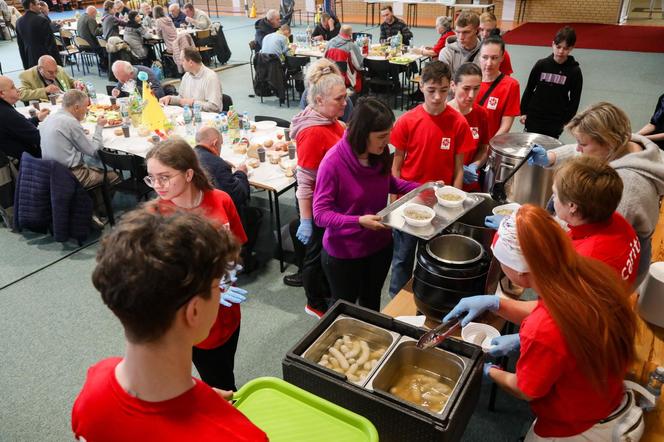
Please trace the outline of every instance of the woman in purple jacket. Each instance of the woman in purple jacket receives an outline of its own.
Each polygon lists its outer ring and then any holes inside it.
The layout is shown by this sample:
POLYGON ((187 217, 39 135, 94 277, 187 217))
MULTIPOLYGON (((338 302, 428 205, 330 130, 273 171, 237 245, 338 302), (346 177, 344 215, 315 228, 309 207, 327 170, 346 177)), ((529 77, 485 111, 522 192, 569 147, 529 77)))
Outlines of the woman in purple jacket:
POLYGON ((419 184, 398 179, 391 175, 391 158, 387 146, 395 118, 391 109, 377 99, 368 98, 359 100, 351 115, 347 130, 343 137, 325 156, 318 171, 313 202, 314 222, 324 228, 322 266, 330 285, 332 297, 353 302, 359 301, 361 306, 376 310, 380 308, 381 291, 390 265, 392 254, 392 234, 381 222, 381 218, 375 214, 387 205, 388 194, 404 194, 416 188, 419 184))

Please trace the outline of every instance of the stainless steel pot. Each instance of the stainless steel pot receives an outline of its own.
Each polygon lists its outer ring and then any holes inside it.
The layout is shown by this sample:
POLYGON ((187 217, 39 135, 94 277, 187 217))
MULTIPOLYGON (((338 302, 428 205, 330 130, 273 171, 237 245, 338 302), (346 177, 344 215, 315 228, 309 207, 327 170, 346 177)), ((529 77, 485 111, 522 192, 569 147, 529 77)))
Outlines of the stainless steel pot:
POLYGON ((483 257, 484 251, 480 243, 471 238, 454 234, 450 234, 440 236, 430 241, 426 245, 427 252, 430 256, 444 264, 461 265, 466 265, 471 264, 479 260, 483 257))
MULTIPOLYGON (((489 193, 495 182, 502 182, 509 174, 512 169, 523 159, 534 144, 538 144, 548 150, 561 146, 561 142, 555 138, 533 133, 507 133, 495 137, 490 140, 489 154, 487 163, 484 169, 484 178, 481 191, 489 193)), ((552 171, 544 168, 525 165, 505 184, 505 190, 509 201, 517 202, 522 204, 531 203, 544 207, 551 195, 552 177, 552 171)))

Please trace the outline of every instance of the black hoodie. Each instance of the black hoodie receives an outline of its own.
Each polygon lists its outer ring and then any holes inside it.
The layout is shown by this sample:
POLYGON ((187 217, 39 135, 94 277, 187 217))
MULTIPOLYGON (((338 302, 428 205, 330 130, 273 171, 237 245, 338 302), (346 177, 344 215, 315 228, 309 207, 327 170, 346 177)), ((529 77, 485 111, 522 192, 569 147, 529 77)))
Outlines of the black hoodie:
POLYGON ((276 30, 272 25, 266 18, 256 20, 255 25, 255 41, 257 45, 257 52, 259 51, 262 45, 263 38, 267 35, 272 33, 276 31, 276 30))
POLYGON ((579 105, 583 81, 581 70, 577 61, 570 55, 563 64, 558 64, 551 55, 545 58, 538 60, 531 72, 521 100, 521 115, 527 115, 528 121, 536 121, 542 123, 556 123, 562 127, 576 114, 579 105))

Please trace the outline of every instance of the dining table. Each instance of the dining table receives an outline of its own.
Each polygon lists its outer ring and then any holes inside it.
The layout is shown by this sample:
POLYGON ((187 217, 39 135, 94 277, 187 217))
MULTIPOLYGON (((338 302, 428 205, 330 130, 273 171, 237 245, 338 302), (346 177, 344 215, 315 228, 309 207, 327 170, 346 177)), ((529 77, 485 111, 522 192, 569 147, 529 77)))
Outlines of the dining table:
MULTIPOLYGON (((281 232, 281 217, 279 197, 295 187, 296 181, 293 175, 287 177, 288 169, 294 170, 297 160, 288 158, 288 152, 283 152, 280 156, 279 162, 274 164, 267 160, 253 167, 248 164, 248 182, 254 188, 268 192, 270 210, 275 218, 279 262, 281 271, 286 270, 281 232)), ((152 137, 157 133, 140 127, 129 127, 129 137, 115 133, 119 126, 104 128, 102 133, 103 147, 145 158, 147 154, 154 144, 152 137)), ((162 106, 165 115, 174 129, 167 137, 177 136, 182 138, 193 147, 195 146, 195 131, 197 127, 192 124, 188 129, 184 123, 182 106, 162 106)), ((241 136, 247 138, 250 144, 263 143, 269 139, 274 142, 285 139, 284 128, 274 127, 267 130, 241 131, 241 136)), ((224 136, 220 154, 221 158, 235 168, 251 161, 246 153, 238 153, 229 136, 224 136)), ((201 112, 202 122, 198 125, 216 125, 218 113, 201 112)), ((60 103, 53 105, 47 102, 40 102, 40 109, 49 109, 52 114, 61 109, 60 103)), ((94 134, 96 122, 87 119, 81 123, 89 134, 94 134)), ((103 94, 97 94, 96 104, 111 105, 110 96, 103 94)), ((17 107, 20 113, 28 117, 31 106, 17 107)), ((260 123, 251 122, 251 126, 261 127, 260 123)))

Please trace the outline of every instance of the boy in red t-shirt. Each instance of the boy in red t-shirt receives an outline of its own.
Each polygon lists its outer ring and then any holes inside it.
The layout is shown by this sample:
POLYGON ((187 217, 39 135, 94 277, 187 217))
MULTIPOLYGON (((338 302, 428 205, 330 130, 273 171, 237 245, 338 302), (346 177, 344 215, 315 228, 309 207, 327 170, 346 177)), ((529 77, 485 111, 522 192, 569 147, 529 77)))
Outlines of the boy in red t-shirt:
MULTIPOLYGON (((424 96, 424 103, 407 112, 398 119, 391 133, 390 142, 395 148, 392 173, 395 177, 422 183, 433 181, 441 181, 459 188, 463 187, 463 163, 465 154, 474 148, 473 136, 466 120, 459 112, 447 105, 447 97, 450 86, 451 72, 447 64, 434 60, 423 68, 419 87, 424 96)), ((394 230, 394 249, 390 287, 390 295, 394 297, 411 277, 417 241, 415 237, 394 230)))
POLYGON ((220 300, 219 284, 230 263, 237 259, 239 247, 233 235, 197 214, 170 211, 166 214, 156 206, 136 210, 124 216, 122 220, 102 241, 92 279, 104 302, 122 322, 126 339, 125 357, 104 359, 90 368, 85 384, 74 404, 72 412, 72 428, 76 439, 89 441, 148 440, 170 441, 201 440, 267 441, 267 436, 229 403, 232 392, 214 389, 192 376, 192 347, 206 338, 217 316, 220 300))
POLYGON ((520 116, 520 88, 517 80, 500 72, 500 66, 504 58, 505 46, 503 40, 497 36, 490 36, 482 41, 479 56, 480 67, 482 71, 482 82, 478 96, 479 104, 488 110, 489 116, 489 138, 509 132, 516 116, 520 116))

